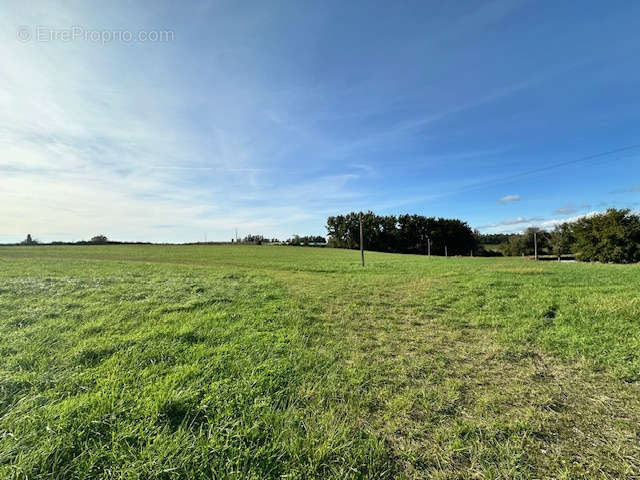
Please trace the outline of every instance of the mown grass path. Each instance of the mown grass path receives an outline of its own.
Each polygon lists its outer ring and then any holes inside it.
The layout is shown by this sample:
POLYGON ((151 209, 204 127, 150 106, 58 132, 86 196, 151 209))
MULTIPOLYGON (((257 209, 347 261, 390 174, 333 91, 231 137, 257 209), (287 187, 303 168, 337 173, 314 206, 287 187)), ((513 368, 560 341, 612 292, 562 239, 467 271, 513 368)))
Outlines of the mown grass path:
POLYGON ((369 253, 367 269, 357 266, 357 252, 279 247, 196 247, 117 246, 111 247, 0 248, 0 332, 2 336, 0 379, 0 476, 10 478, 632 478, 640 474, 639 304, 640 269, 634 266, 544 264, 515 259, 446 259, 369 253))

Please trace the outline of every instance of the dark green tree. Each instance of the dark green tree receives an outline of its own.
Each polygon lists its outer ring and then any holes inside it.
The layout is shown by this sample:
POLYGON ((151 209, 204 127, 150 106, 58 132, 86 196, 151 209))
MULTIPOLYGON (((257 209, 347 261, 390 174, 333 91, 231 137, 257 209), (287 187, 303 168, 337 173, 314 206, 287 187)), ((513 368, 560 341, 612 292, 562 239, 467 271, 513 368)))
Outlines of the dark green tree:
POLYGON ((551 237, 550 233, 537 227, 529 227, 521 234, 510 236, 507 242, 503 243, 500 248, 504 256, 509 256, 532 255, 535 253, 534 238, 537 238, 538 250, 539 255, 551 252, 550 241, 551 237))
POLYGON ((585 261, 593 261, 619 263, 634 263, 640 261, 640 216, 630 213, 630 209, 608 209, 606 212, 582 218, 574 222, 571 226, 575 239, 574 246, 578 259, 585 261))
MULTIPOLYGON (((426 254, 428 250, 428 243, 431 242, 431 250, 434 255, 444 255, 446 245, 449 255, 468 255, 476 249, 476 240, 473 232, 466 223, 456 219, 451 219, 428 217, 418 215, 380 216, 370 211, 362 214, 364 248, 368 250, 388 252, 426 254)), ((355 249, 359 248, 359 212, 352 212, 346 215, 333 216, 327 219, 327 227, 329 239, 329 246, 355 249)))
POLYGON ((565 254, 569 254, 573 253, 573 246, 575 242, 575 238, 572 227, 570 223, 562 223, 564 224, 557 225, 551 233, 550 242, 551 250, 553 254, 559 256, 565 254))
POLYGON ((26 239, 21 242, 21 245, 35 245, 39 243, 38 240, 32 238, 31 234, 28 234, 26 238, 26 239))
POLYGON ((108 243, 108 239, 107 236, 103 235, 99 235, 92 237, 89 241, 90 243, 99 244, 104 244, 108 243))

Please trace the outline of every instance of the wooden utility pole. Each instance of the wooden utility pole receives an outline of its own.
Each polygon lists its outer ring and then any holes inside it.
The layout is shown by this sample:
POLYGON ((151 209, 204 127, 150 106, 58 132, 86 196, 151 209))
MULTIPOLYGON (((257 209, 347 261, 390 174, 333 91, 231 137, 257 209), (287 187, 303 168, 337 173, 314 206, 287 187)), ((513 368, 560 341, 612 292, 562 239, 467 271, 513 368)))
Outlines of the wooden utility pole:
POLYGON ((538 256, 537 241, 537 232, 534 231, 534 256, 535 260, 538 260, 538 256))
POLYGON ((363 231, 362 218, 362 214, 360 211, 359 216, 359 231, 360 243, 361 259, 362 267, 366 266, 365 265, 364 249, 363 240, 363 231))

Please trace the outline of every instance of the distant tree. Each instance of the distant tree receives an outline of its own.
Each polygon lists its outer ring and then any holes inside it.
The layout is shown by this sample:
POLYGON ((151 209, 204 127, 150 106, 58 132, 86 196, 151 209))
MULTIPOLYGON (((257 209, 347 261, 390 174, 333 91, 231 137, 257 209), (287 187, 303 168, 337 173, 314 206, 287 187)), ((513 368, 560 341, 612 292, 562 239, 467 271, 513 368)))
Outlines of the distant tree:
POLYGON ((268 242, 268 239, 265 239, 263 235, 249 234, 248 233, 241 241, 242 243, 260 245, 263 243, 268 242))
MULTIPOLYGON (((242 243, 255 244, 260 245, 264 243, 268 244, 269 243, 279 243, 279 240, 276 238, 269 238, 262 235, 252 234, 248 234, 242 239, 237 241, 242 243)), ((233 238, 231 243, 234 243, 233 238)))
POLYGON ((533 255, 535 251, 534 242, 534 238, 537 236, 538 254, 543 254, 551 252, 551 234, 545 230, 535 227, 529 227, 521 234, 513 235, 509 236, 508 240, 500 246, 500 251, 506 256, 533 255))
POLYGON ((301 239, 302 238, 298 235, 295 235, 286 241, 290 245, 296 245, 294 246, 300 245, 301 239))
POLYGON ((632 263, 640 261, 640 216, 630 213, 630 209, 609 209, 604 213, 584 217, 571 224, 572 232, 575 237, 574 247, 579 259, 585 261, 594 261, 620 263, 632 263))
POLYGON ((512 237, 500 246, 503 255, 531 255, 533 251, 533 233, 537 233, 539 253, 552 253, 556 255, 575 253, 578 259, 584 261, 596 261, 610 263, 631 263, 640 262, 640 216, 631 213, 629 209, 608 209, 606 212, 581 218, 573 222, 567 222, 557 226, 550 233, 533 227, 528 229, 523 233, 512 237))
POLYGON ((474 235, 479 245, 497 245, 505 243, 509 241, 513 237, 519 235, 514 233, 508 234, 504 233, 490 234, 482 234, 475 230, 474 235))
POLYGON ((303 236, 295 235, 288 239, 286 243, 293 246, 315 246, 322 245, 326 244, 326 239, 321 236, 303 236))
POLYGON ((560 255, 573 253, 573 246, 575 242, 575 238, 571 224, 567 223, 562 223, 564 224, 557 225, 551 233, 550 240, 551 251, 555 255, 560 256, 560 255))
POLYGON ((35 239, 32 238, 31 234, 28 234, 26 238, 26 239, 21 242, 21 245, 35 245, 39 243, 39 241, 35 239))
POLYGON ((472 251, 477 251, 477 242, 472 230, 466 223, 456 219, 448 219, 405 214, 398 216, 379 216, 368 210, 368 212, 352 212, 346 215, 332 216, 327 219, 327 229, 329 238, 328 245, 333 247, 358 249, 360 241, 359 228, 360 214, 362 218, 364 248, 368 250, 388 252, 426 254, 430 243, 433 255, 444 255, 445 247, 450 255, 467 255, 472 251))
POLYGON ((510 237, 504 242, 500 245, 499 249, 504 256, 513 256, 528 255, 530 252, 523 234, 519 234, 510 237))
POLYGON ((524 231, 525 242, 528 248, 530 245, 530 254, 533 254, 535 250, 534 245, 535 241, 537 241, 537 246, 538 254, 550 253, 551 249, 551 245, 550 242, 551 238, 551 234, 547 231, 537 227, 529 227, 524 231))
POLYGON ((103 235, 99 235, 92 237, 89 241, 90 243, 97 244, 105 244, 109 241, 108 240, 107 236, 103 235))

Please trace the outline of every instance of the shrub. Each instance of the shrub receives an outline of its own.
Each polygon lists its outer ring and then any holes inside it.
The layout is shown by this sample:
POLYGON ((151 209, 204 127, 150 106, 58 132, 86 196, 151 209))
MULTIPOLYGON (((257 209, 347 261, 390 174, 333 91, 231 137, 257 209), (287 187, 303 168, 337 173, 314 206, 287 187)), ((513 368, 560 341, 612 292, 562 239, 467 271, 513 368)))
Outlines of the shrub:
POLYGON ((104 244, 108 243, 108 238, 104 235, 98 235, 93 237, 92 237, 89 242, 91 243, 98 244, 104 244))
POLYGON ((36 245, 40 242, 36 239, 33 239, 31 235, 32 234, 28 234, 26 238, 26 239, 21 242, 21 245, 36 245))
POLYGON ((640 261, 640 217, 630 213, 630 209, 608 209, 605 213, 597 214, 579 219, 571 224, 572 232, 575 238, 574 246, 578 259, 585 261, 598 261, 608 263, 634 263, 640 261))

